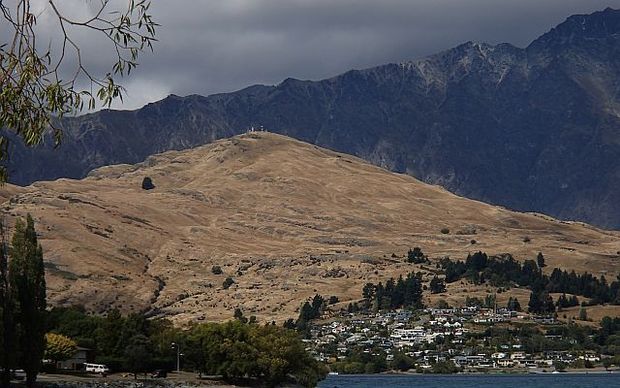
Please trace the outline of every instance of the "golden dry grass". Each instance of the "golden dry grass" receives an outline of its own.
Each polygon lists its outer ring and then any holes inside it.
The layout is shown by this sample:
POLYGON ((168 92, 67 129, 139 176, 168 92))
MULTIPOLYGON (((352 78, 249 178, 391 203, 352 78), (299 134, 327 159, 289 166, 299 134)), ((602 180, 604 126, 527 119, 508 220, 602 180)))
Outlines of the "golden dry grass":
POLYGON ((317 292, 326 296, 335 295, 344 301, 360 298, 361 285, 420 268, 403 263, 403 256, 410 247, 420 246, 429 256, 462 258, 469 252, 482 250, 492 254, 510 252, 518 259, 533 258, 541 250, 547 258, 548 268, 559 267, 615 277, 620 268, 620 234, 577 223, 563 222, 538 214, 522 214, 453 195, 442 188, 421 183, 410 176, 391 173, 348 155, 340 154, 282 136, 268 133, 255 133, 224 140, 190 150, 168 152, 150 157, 142 164, 113 166, 97 169, 84 180, 61 179, 53 182, 39 182, 25 188, 3 187, 0 199, 12 218, 30 213, 37 219, 37 227, 45 251, 50 299, 57 304, 79 303, 99 312, 113 306, 127 310, 152 309, 180 320, 229 318, 235 306, 264 320, 292 318, 301 301, 317 292), (140 189, 144 176, 152 177, 156 189, 147 191, 140 189), (232 276, 236 282, 228 291, 221 288, 225 276, 232 276), (225 275, 211 274, 212 265, 221 265, 225 275), (441 228, 448 228, 451 233, 441 234, 441 228))

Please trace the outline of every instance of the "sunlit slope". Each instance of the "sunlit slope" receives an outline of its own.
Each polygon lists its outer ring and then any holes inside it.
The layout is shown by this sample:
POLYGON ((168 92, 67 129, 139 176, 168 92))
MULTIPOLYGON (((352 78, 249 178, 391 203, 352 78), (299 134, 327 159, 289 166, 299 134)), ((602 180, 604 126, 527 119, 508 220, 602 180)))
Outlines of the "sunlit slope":
POLYGON ((232 316, 234 308, 241 307, 247 315, 279 320, 294 316, 301 300, 316 293, 338 296, 341 301, 359 298, 362 285, 369 281, 376 282, 420 267, 404 263, 403 256, 410 247, 419 246, 431 257, 463 258, 468 252, 482 250, 491 254, 507 252, 522 260, 543 251, 549 265, 615 277, 619 269, 620 234, 577 223, 560 222, 542 215, 519 213, 456 196, 439 187, 425 184, 411 177, 388 172, 349 155, 340 154, 279 135, 263 132, 239 136, 186 151, 176 151, 155 155, 138 165, 120 165, 100 168, 84 179, 39 182, 25 188, 2 187, 0 197, 11 216, 33 214, 45 252, 50 300, 62 304, 82 304, 98 312, 115 306, 124 310, 148 310, 186 320, 194 318, 223 319, 232 316), (143 191, 142 179, 149 176, 156 188, 143 191), (221 283, 230 275, 236 283, 225 291, 221 283), (223 274, 212 274, 212 266, 221 266, 223 274))

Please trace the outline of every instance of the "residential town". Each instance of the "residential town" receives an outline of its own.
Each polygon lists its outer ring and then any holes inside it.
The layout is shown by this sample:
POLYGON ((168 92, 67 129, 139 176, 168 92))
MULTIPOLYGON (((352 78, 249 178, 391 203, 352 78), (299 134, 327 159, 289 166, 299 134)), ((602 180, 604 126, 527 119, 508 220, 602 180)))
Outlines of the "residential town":
POLYGON ((391 365, 389 369, 414 370, 418 372, 434 372, 437 365, 448 365, 450 372, 526 372, 552 372, 575 368, 581 369, 604 365, 611 371, 613 367, 597 352, 588 349, 587 338, 580 343, 575 337, 581 336, 579 326, 562 324, 552 316, 538 316, 509 310, 505 308, 484 308, 477 306, 459 308, 429 308, 417 311, 402 310, 374 313, 356 313, 342 312, 337 316, 313 324, 310 329, 310 338, 306 340, 310 350, 317 360, 328 363, 336 373, 381 372, 380 364, 391 365), (347 361, 364 359, 373 363, 369 369, 366 363, 365 370, 347 369, 347 361), (523 338, 535 339, 542 335, 547 342, 538 349, 523 338), (405 357, 409 362, 395 364, 395 357, 405 357))

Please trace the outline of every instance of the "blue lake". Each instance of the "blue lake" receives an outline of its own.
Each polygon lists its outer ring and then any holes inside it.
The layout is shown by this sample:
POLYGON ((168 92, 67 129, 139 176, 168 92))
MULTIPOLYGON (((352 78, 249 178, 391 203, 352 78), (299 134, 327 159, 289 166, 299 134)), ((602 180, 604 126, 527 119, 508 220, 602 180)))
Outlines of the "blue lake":
POLYGON ((454 387, 471 388, 494 388, 501 387, 530 388, 620 388, 620 373, 612 374, 570 374, 536 375, 413 375, 347 375, 329 376, 317 386, 321 388, 348 387, 379 387, 383 388, 394 387, 409 387, 442 388, 454 387))

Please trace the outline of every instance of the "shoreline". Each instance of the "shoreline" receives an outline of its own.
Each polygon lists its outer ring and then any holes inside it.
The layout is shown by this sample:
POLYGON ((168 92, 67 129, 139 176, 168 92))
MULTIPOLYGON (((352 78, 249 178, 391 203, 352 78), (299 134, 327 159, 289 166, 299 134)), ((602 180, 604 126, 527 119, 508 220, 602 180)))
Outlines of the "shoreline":
POLYGON ((540 369, 505 370, 496 370, 485 372, 462 372, 450 374, 419 373, 414 371, 410 372, 406 371, 389 371, 371 374, 347 374, 341 373, 328 375, 327 377, 332 376, 470 376, 517 376, 540 375, 599 375, 620 374, 620 368, 607 370, 603 368, 581 369, 568 370, 555 373, 555 370, 548 370, 540 368, 540 369))

